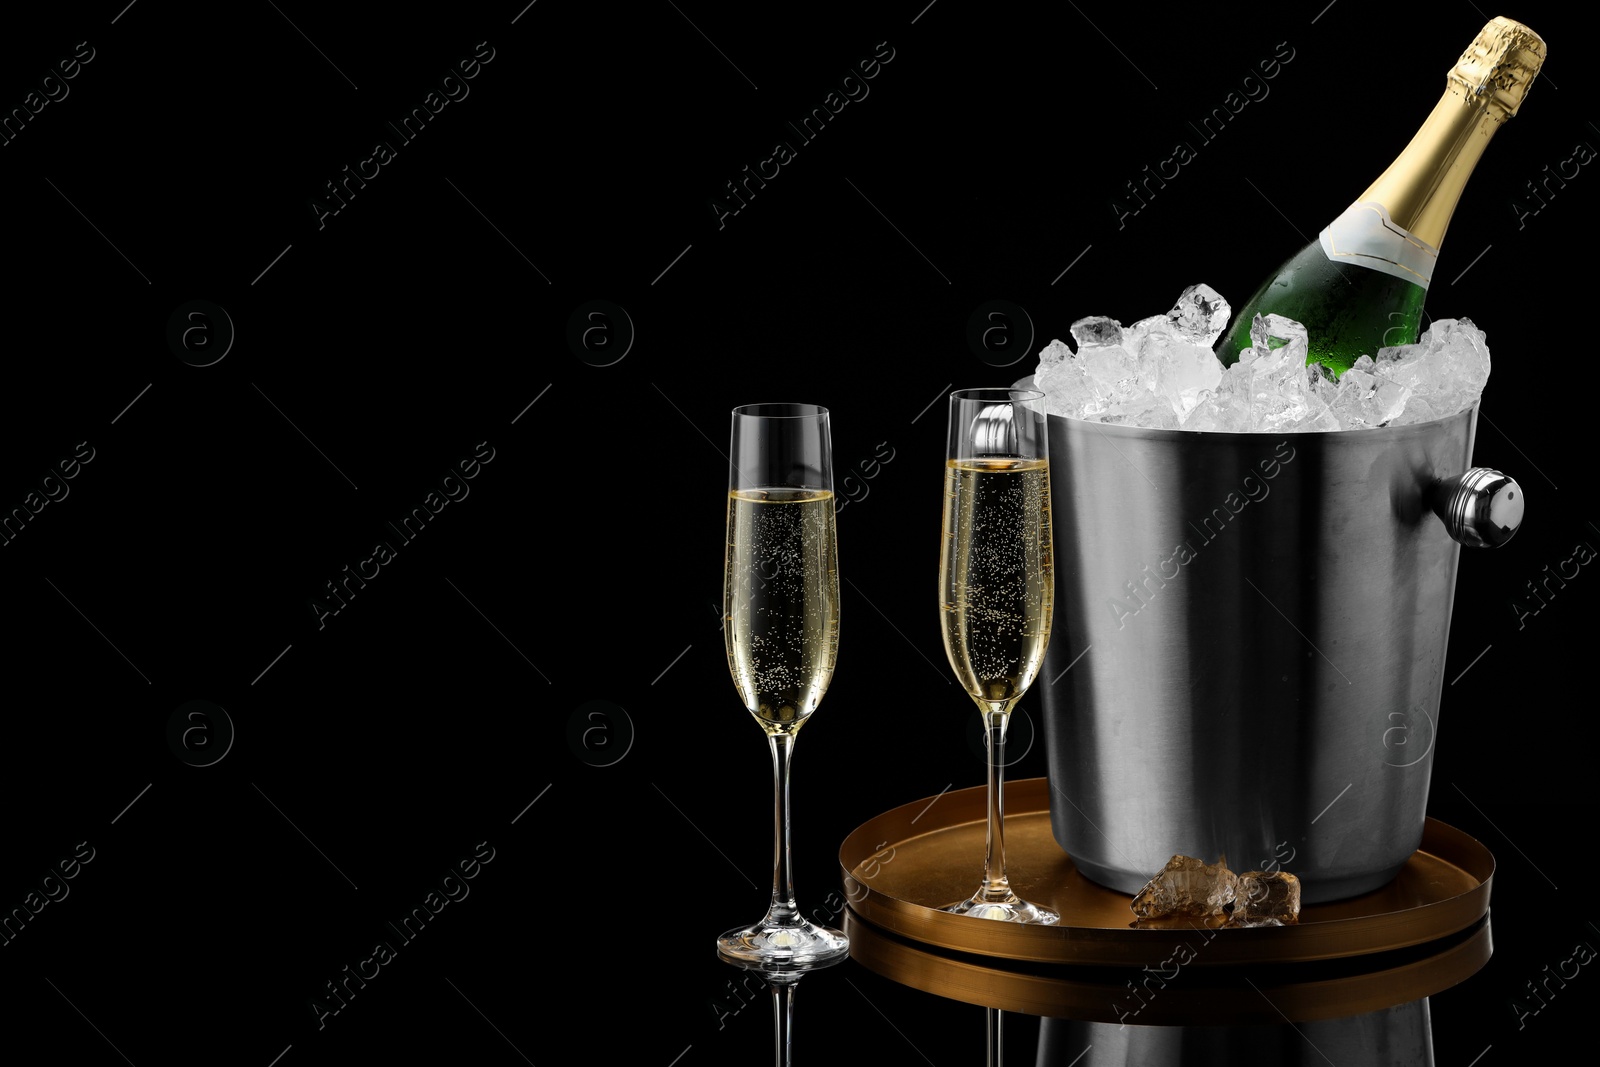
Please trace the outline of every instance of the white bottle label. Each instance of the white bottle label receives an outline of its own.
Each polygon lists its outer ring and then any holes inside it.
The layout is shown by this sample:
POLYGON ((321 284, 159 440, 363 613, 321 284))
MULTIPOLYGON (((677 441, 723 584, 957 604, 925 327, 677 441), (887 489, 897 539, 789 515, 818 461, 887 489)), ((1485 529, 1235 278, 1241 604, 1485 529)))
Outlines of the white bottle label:
POLYGON ((1359 265, 1410 281, 1426 289, 1429 284, 1439 250, 1394 223, 1383 205, 1373 202, 1360 202, 1350 205, 1319 234, 1321 247, 1330 260, 1359 265))

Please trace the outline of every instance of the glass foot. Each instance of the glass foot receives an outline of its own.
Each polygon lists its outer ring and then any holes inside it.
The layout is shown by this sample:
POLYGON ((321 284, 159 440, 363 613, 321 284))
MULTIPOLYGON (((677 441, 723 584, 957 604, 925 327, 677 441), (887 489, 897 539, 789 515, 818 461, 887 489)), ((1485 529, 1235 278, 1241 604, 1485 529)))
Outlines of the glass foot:
POLYGON ((756 925, 727 931, 717 939, 717 954, 726 961, 748 966, 778 968, 816 967, 839 961, 849 954, 849 938, 840 931, 801 920, 792 924, 778 924, 764 920, 756 925))
POLYGON ((1030 903, 1012 894, 998 898, 986 898, 981 891, 972 897, 944 907, 940 911, 987 919, 1037 925, 1052 925, 1059 922, 1060 915, 1051 908, 1030 903))

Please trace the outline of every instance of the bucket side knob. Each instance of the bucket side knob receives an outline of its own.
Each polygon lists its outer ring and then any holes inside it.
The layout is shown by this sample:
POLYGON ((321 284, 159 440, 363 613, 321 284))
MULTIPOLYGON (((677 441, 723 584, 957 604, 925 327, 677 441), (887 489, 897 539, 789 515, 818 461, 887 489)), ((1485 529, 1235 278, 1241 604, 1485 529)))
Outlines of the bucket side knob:
POLYGON ((1515 480, 1499 471, 1484 467, 1475 467, 1456 478, 1444 479, 1435 484, 1431 508, 1444 524, 1447 532, 1454 540, 1468 547, 1498 547, 1509 541, 1519 528, 1524 512, 1524 497, 1522 489, 1515 480))

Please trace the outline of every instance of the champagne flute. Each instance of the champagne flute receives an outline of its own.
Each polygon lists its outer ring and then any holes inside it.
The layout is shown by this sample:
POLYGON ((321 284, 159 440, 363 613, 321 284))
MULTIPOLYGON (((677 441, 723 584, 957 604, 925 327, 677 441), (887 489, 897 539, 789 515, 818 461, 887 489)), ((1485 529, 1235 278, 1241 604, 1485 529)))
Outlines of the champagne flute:
POLYGON ((727 961, 771 969, 814 968, 841 960, 849 952, 847 935, 804 919, 795 902, 791 866, 789 788, 790 765, 797 732, 815 710, 833 675, 837 646, 840 595, 837 565, 829 412, 810 404, 767 403, 735 407, 732 422, 724 593, 724 633, 729 666, 740 698, 767 736, 772 755, 775 800, 773 889, 766 917, 752 926, 730 930, 718 938, 718 954, 727 961))
POLYGON ((1053 579, 1047 422, 1042 392, 1013 388, 960 389, 950 394, 940 577, 943 640, 952 669, 982 713, 987 739, 988 772, 987 837, 982 884, 972 896, 941 910, 984 918, 1035 924, 1055 924, 1060 916, 1052 909, 1023 900, 1009 887, 1004 858, 1004 742, 1010 715, 1041 669, 1050 634, 1053 605, 1053 579))

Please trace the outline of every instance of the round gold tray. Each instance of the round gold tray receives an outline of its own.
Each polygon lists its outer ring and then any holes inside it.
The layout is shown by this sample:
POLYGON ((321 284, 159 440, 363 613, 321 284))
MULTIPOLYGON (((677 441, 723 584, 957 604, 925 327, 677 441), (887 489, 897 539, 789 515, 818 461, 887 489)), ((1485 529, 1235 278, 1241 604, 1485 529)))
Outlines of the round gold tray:
POLYGON ((985 842, 985 786, 954 791, 894 808, 862 824, 843 841, 839 855, 847 902, 859 917, 887 931, 941 948, 1017 960, 1112 966, 1157 966, 1170 958, 1188 966, 1324 960, 1382 952, 1416 945, 1462 931, 1487 914, 1495 859, 1480 842, 1440 821, 1427 819, 1422 844, 1388 886, 1351 899, 1304 906, 1296 926, 1208 930, 1197 921, 1173 923, 1162 928, 1132 927, 1131 897, 1095 883, 1081 875, 1051 833, 1047 779, 1035 778, 1006 784, 1006 863, 1010 883, 1023 898, 1055 908, 1063 917, 1057 926, 1031 926, 950 914, 938 909, 970 895, 980 882, 985 842))
POLYGON ((1475 975, 1492 957, 1492 938, 1488 916, 1461 932, 1416 947, 1335 960, 1191 972, 1178 966, 1131 971, 1124 967, 1074 967, 1013 961, 950 952, 888 934, 846 909, 844 928, 850 940, 852 960, 893 982, 950 1000, 1022 1014, 1090 1022, 1212 1026, 1296 1023, 1345 1018, 1395 1007, 1441 993, 1475 975))

